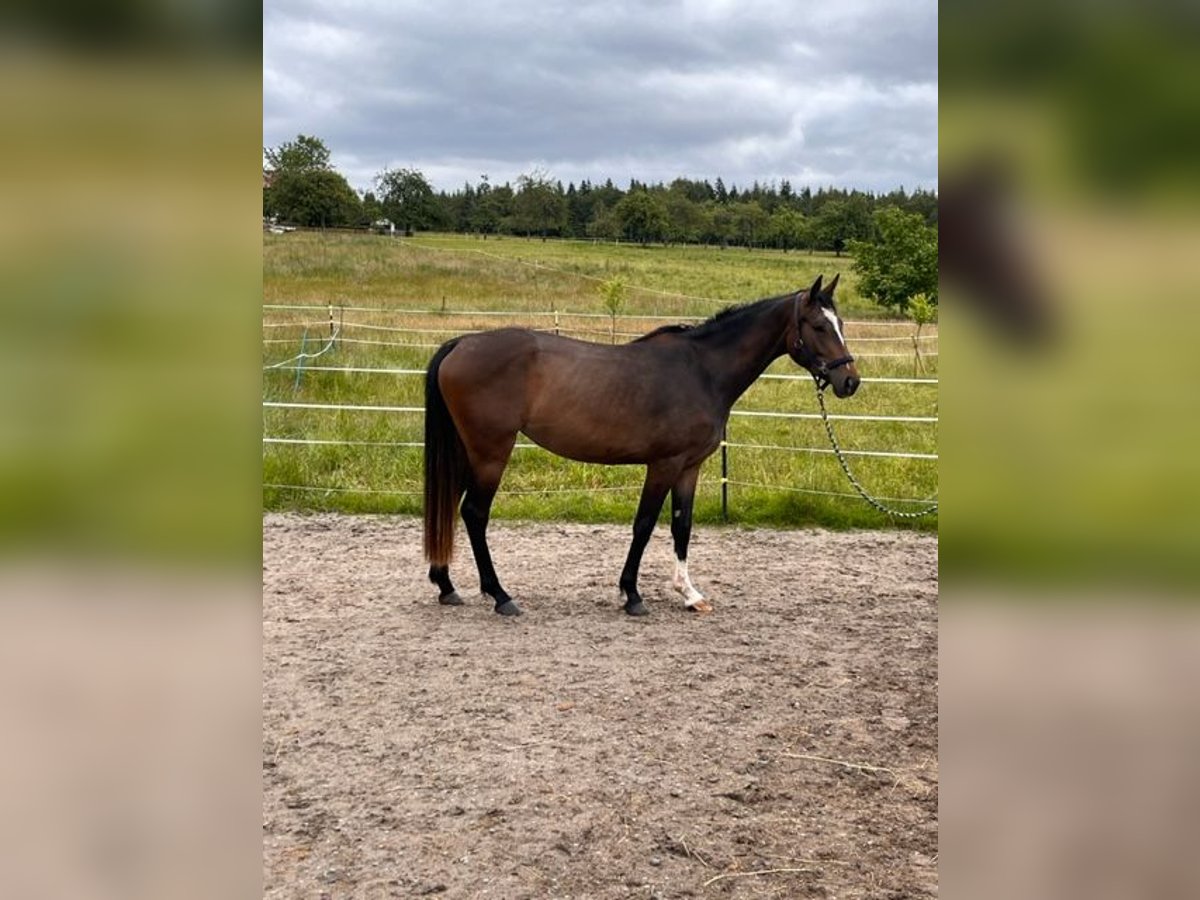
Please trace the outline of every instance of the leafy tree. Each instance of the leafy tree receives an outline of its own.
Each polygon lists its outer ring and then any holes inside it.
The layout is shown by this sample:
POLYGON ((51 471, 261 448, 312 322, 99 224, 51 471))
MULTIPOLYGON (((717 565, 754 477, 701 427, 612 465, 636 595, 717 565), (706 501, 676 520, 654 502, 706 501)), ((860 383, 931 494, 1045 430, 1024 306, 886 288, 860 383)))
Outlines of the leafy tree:
POLYGON ((922 327, 937 320, 937 307, 935 302, 922 292, 909 297, 907 312, 908 316, 916 325, 916 330, 912 338, 914 353, 914 378, 917 374, 926 372, 921 353, 920 343, 922 327))
POLYGON ((301 134, 297 136, 296 140, 284 143, 277 148, 264 148, 264 155, 271 169, 277 172, 308 172, 330 170, 330 151, 320 138, 301 134))
POLYGON ((669 223, 665 205, 659 197, 643 189, 629 192, 617 205, 614 212, 622 233, 628 238, 642 244, 662 239, 667 231, 669 223))
POLYGON ((277 171, 264 199, 265 211, 283 221, 307 227, 338 227, 358 224, 362 215, 362 202, 343 176, 331 170, 318 170, 309 172, 277 171))
POLYGON ((514 199, 512 214, 512 225, 514 229, 527 235, 538 232, 544 240, 550 232, 559 233, 567 224, 567 204, 562 192, 544 171, 536 169, 532 172, 518 177, 518 191, 514 199))
POLYGON ((809 239, 809 223, 802 214, 785 206, 780 206, 771 217, 767 227, 768 240, 776 247, 785 251, 805 246, 809 239))
POLYGON ((602 283, 599 288, 603 306, 610 316, 611 328, 611 343, 616 344, 616 335, 615 330, 617 317, 624 309, 628 296, 628 289, 626 284, 617 276, 602 283))
POLYGON ((735 202, 731 200, 729 207, 732 213, 732 227, 738 241, 749 249, 760 241, 768 223, 768 216, 757 202, 750 200, 735 202))
POLYGON ((614 240, 621 235, 621 227, 619 219, 615 214, 615 210, 610 210, 604 200, 598 200, 595 204, 592 218, 587 227, 587 236, 607 240, 614 240))
POLYGON ((482 175, 475 193, 476 201, 471 211, 468 225, 470 229, 482 234, 486 240, 487 235, 496 233, 505 217, 509 215, 512 195, 511 189, 506 185, 500 188, 493 188, 487 175, 482 175))
POLYGON ((833 250, 839 257, 851 241, 868 239, 871 229, 871 213, 867 198, 861 194, 854 194, 842 199, 827 200, 821 207, 813 224, 813 235, 818 249, 833 250))
POLYGON ((723 248, 736 237, 736 225, 734 213, 729 203, 722 203, 718 200, 712 208, 712 229, 710 233, 710 237, 720 243, 723 248))
POLYGON ((906 312, 912 298, 923 293, 935 307, 938 299, 938 238, 936 229, 926 226, 919 214, 905 212, 895 207, 885 207, 875 212, 873 219, 878 238, 873 242, 851 241, 849 248, 854 257, 854 269, 859 275, 859 291, 884 306, 906 312))
POLYGON ((664 201, 667 218, 667 237, 670 241, 684 243, 698 243, 711 228, 711 218, 707 215, 705 206, 692 200, 685 191, 677 190, 673 184, 664 201))
POLYGON ((406 234, 411 234, 414 229, 427 228, 433 224, 437 212, 433 190, 421 172, 415 169, 402 168, 395 170, 385 169, 376 176, 375 183, 380 196, 380 202, 385 215, 403 229, 406 234))
POLYGON ((343 176, 333 170, 330 164, 330 151, 319 138, 300 134, 295 141, 286 142, 277 148, 264 148, 264 156, 270 168, 270 184, 264 189, 263 204, 264 214, 277 217, 284 221, 308 227, 346 226, 359 224, 362 217, 362 202, 343 176))

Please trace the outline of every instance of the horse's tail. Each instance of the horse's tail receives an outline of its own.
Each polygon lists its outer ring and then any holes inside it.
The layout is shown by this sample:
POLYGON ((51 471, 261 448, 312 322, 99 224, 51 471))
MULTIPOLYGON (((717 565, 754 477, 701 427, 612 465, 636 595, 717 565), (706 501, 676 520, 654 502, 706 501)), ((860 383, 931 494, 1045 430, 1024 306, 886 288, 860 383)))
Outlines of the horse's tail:
POLYGON ((434 566, 448 566, 453 553, 457 510, 466 486, 466 458, 463 443, 447 407, 438 382, 438 375, 441 364, 458 343, 457 337, 441 346, 431 360, 426 375, 425 400, 424 478, 424 550, 427 560, 434 566))

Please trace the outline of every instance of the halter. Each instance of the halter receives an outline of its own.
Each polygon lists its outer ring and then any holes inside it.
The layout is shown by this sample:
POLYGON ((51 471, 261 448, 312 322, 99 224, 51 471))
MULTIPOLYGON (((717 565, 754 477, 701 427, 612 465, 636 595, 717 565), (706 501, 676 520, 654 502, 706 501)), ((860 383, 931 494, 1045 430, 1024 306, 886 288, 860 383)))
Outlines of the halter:
POLYGON ((824 390, 831 382, 828 375, 839 368, 854 362, 854 357, 848 354, 829 363, 821 363, 817 371, 813 376, 819 390, 824 390))
POLYGON ((822 361, 811 353, 801 339, 798 327, 794 333, 794 341, 788 341, 791 345, 788 349, 789 356, 799 365, 809 370, 813 377, 819 390, 823 390, 832 383, 828 376, 837 369, 855 362, 854 357, 849 354, 828 362, 822 361))

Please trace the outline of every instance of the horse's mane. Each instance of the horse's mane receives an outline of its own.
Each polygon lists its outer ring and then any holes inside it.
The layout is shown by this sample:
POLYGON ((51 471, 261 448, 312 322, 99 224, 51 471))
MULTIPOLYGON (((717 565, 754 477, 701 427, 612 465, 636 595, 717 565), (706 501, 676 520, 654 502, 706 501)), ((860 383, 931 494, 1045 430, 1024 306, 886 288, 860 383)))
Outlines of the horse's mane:
POLYGON ((720 310, 702 322, 695 325, 681 324, 670 324, 662 326, 634 339, 634 343, 647 340, 665 334, 689 333, 700 336, 718 331, 730 322, 752 311, 757 311, 761 306, 795 295, 785 294, 746 303, 728 306, 720 310))
POLYGON ((645 341, 660 335, 679 333, 693 330, 693 326, 686 324, 668 324, 657 328, 649 332, 634 339, 633 343, 645 341))

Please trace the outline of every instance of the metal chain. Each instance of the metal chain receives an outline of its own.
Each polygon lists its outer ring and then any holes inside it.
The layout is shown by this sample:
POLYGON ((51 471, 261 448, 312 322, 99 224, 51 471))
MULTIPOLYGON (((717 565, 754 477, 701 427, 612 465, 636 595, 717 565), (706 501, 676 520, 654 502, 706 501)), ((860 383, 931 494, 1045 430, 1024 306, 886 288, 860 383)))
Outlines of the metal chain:
POLYGON ((816 394, 824 426, 836 456, 843 471, 852 485, 864 500, 879 511, 893 517, 907 519, 916 519, 935 513, 938 509, 937 501, 917 511, 904 511, 890 508, 870 495, 852 473, 832 429, 824 401, 824 387, 818 382, 816 386, 816 394))

